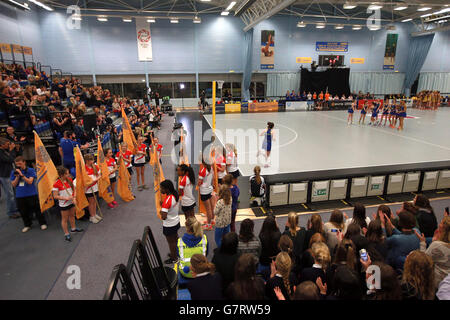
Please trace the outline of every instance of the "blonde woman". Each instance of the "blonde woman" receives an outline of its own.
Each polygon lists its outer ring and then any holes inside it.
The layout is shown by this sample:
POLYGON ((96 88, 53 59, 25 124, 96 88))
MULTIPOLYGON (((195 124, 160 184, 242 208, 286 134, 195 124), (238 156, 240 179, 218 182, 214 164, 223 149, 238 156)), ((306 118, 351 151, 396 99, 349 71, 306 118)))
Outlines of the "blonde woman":
POLYGON ((189 291, 191 295, 191 300, 223 300, 222 291, 222 279, 219 273, 215 273, 215 265, 209 262, 205 256, 201 254, 194 254, 191 258, 191 268, 193 277, 192 281, 188 282, 187 286, 189 291))
POLYGON ((266 283, 265 289, 266 291, 266 296, 271 300, 278 300, 278 299, 275 293, 275 288, 279 288, 286 300, 290 300, 290 298, 293 293, 293 289, 296 284, 295 281, 295 277, 291 275, 292 262, 290 257, 288 253, 284 252, 280 252, 276 257, 275 261, 272 261, 271 266, 271 272, 270 279, 266 283))
POLYGON ((302 227, 299 226, 299 218, 298 214, 294 212, 289 212, 286 224, 285 229, 283 234, 289 236, 293 243, 293 254, 295 258, 293 262, 297 267, 301 268, 301 260, 303 253, 305 250, 305 244, 306 230, 302 227))
POLYGON ((215 223, 215 241, 218 248, 220 248, 223 236, 230 232, 231 216, 231 206, 232 202, 230 189, 226 185, 222 185, 219 191, 219 198, 214 209, 215 223))
POLYGON ((331 258, 328 246, 323 242, 315 242, 311 248, 311 253, 314 260, 312 267, 306 268, 303 269, 300 278, 301 282, 307 281, 311 281, 316 283, 317 278, 320 278, 323 284, 327 283, 326 282, 326 275, 325 273, 329 266, 331 261, 331 258))

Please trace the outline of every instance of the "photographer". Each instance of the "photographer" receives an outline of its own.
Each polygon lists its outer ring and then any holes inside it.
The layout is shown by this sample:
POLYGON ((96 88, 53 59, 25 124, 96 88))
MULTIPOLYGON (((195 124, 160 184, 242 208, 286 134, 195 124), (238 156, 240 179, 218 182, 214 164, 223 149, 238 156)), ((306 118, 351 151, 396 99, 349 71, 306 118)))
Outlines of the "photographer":
POLYGON ((15 200, 14 191, 11 184, 10 178, 10 174, 13 168, 13 164, 15 156, 15 144, 10 142, 7 138, 0 137, 0 183, 3 189, 3 194, 6 199, 7 211, 7 215, 11 218, 16 219, 20 217, 20 215, 17 211, 15 200))
POLYGON ((42 230, 47 230, 46 220, 42 212, 41 214, 37 188, 34 183, 36 176, 36 171, 32 168, 28 168, 23 157, 20 156, 15 159, 16 170, 12 170, 10 178, 12 186, 15 188, 16 194, 16 203, 24 223, 24 227, 21 231, 25 233, 30 230, 32 224, 33 214, 34 212, 42 230))

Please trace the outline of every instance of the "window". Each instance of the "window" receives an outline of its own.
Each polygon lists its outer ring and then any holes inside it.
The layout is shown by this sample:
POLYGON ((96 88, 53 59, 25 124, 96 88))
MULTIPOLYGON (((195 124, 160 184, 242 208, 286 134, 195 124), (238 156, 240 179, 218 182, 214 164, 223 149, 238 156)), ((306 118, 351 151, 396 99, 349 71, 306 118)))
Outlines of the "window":
POLYGON ((232 85, 232 97, 236 99, 237 99, 241 98, 241 83, 237 82, 233 82, 232 85))
POLYGON ((174 98, 195 98, 196 96, 196 86, 195 82, 175 82, 177 83, 173 83, 174 91, 174 98))
POLYGON ((129 98, 132 99, 142 99, 145 97, 146 93, 146 85, 143 81, 142 83, 124 83, 123 86, 124 92, 124 96, 129 98))
MULTIPOLYGON (((206 96, 206 98, 212 98, 212 82, 199 82, 199 95, 201 95, 201 93, 204 89, 206 96)), ((217 95, 217 90, 216 93, 217 95)))
POLYGON ((151 83, 150 86, 152 90, 152 92, 158 92, 160 97, 161 98, 166 96, 173 97, 173 87, 171 82, 166 82, 162 83, 151 83))

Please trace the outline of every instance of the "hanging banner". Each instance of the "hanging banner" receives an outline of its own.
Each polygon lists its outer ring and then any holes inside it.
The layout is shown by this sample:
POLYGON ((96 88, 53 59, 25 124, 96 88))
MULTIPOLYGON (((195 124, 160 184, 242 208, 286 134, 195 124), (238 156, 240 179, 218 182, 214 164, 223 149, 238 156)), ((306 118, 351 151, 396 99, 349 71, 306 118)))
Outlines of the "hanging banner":
POLYGON ((32 48, 30 47, 22 47, 23 49, 23 53, 26 55, 30 55, 34 54, 32 52, 32 48))
POLYGON ((11 52, 11 48, 10 44, 2 43, 0 43, 0 49, 2 53, 9 53, 11 52))
POLYGON ((310 57, 296 57, 296 63, 301 63, 299 64, 308 63, 308 64, 312 63, 312 58, 310 57))
POLYGON ((364 64, 365 62, 365 58, 351 58, 350 61, 351 64, 364 64))
POLYGON ((396 50, 397 46, 398 34, 387 34, 386 44, 385 51, 384 59, 383 70, 394 70, 395 62, 396 50))
POLYGON ((327 52, 348 52, 348 42, 316 42, 316 51, 327 52))
POLYGON ((12 44, 13 52, 16 53, 23 53, 23 51, 22 46, 14 44, 12 44))
POLYGON ((274 69, 274 37, 275 31, 273 30, 262 30, 261 33, 261 69, 274 69))
POLYGON ((138 61, 152 61, 152 42, 150 30, 150 23, 148 23, 146 18, 136 18, 136 31, 137 35, 138 57, 138 61))

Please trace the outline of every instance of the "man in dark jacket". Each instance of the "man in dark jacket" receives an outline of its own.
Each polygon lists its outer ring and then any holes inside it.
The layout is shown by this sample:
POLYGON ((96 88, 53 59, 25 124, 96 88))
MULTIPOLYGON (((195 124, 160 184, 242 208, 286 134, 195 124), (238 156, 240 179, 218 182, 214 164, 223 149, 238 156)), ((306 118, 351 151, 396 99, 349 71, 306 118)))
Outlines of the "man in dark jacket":
POLYGON ((6 199, 6 204, 7 208, 6 212, 9 217, 15 219, 20 218, 20 214, 18 212, 15 199, 14 193, 10 179, 10 174, 13 169, 14 160, 16 156, 15 149, 15 144, 10 142, 7 138, 0 138, 0 183, 3 190, 2 194, 6 199))

